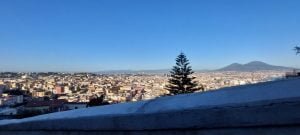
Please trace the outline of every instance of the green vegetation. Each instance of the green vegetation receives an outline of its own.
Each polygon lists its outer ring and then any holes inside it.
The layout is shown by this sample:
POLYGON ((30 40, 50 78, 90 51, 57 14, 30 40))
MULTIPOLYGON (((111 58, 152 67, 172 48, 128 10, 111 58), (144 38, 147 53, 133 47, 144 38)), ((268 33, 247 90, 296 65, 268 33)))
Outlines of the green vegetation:
POLYGON ((188 93, 192 93, 196 91, 200 90, 196 82, 192 81, 196 78, 191 76, 194 72, 192 70, 191 66, 189 66, 189 61, 185 55, 184 53, 180 53, 177 58, 176 61, 176 65, 175 65, 170 73, 171 73, 171 77, 169 80, 169 85, 167 85, 167 89, 169 90, 170 94, 171 95, 175 95, 188 93))

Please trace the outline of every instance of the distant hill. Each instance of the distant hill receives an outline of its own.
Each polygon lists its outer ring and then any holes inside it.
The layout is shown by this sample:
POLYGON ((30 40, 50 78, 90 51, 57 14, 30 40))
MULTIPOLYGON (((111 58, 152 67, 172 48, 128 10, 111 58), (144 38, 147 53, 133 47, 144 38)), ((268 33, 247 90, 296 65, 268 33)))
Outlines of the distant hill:
POLYGON ((230 65, 225 67, 218 70, 216 71, 252 71, 269 70, 290 70, 295 69, 290 67, 276 66, 272 65, 262 62, 258 61, 255 61, 245 64, 234 63, 230 65))

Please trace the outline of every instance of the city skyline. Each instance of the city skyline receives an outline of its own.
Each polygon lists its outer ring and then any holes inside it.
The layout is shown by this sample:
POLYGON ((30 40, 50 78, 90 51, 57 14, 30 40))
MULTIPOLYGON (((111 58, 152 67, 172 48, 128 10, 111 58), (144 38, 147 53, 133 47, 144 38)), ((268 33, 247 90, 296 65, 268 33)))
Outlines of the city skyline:
POLYGON ((109 1, 90 1, 86 3, 79 1, 5 1, 0 1, 0 40, 1 54, 0 71, 75 71, 94 72, 106 70, 137 70, 170 69, 174 64, 174 60, 181 51, 185 53, 190 60, 193 69, 218 69, 235 62, 244 64, 253 61, 262 61, 274 65, 300 68, 299 57, 295 55, 293 48, 300 43, 300 29, 298 25, 300 21, 299 1, 295 0, 284 1, 276 0, 269 0, 263 1, 255 0, 250 2, 233 0, 223 1, 196 1, 192 0, 183 2, 175 0, 157 1, 140 1, 134 0, 113 2, 109 1))

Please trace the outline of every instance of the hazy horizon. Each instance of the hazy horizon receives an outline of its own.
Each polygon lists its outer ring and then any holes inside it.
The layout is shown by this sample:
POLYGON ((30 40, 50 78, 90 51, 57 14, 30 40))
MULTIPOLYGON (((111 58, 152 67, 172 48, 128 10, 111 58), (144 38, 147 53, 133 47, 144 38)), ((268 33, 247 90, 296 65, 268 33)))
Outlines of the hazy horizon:
POLYGON ((162 0, 142 1, 136 0, 120 1, 103 1, 91 0, 87 2, 79 1, 70 1, 46 0, 42 1, 30 0, 26 1, 8 0, 1 0, 0 5, 0 44, 1 52, 0 71, 29 72, 93 72, 113 70, 149 70, 170 69, 175 63, 175 58, 181 51, 185 53, 189 59, 194 70, 211 70, 218 69, 233 63, 240 63, 244 64, 253 61, 261 61, 273 65, 300 68, 299 56, 295 55, 293 48, 300 43, 300 11, 298 7, 300 1, 296 0, 268 0, 264 1, 256 0, 249 1, 231 0, 218 1, 214 0, 197 1, 193 0, 182 1, 176 0, 162 0))
MULTIPOLYGON (((54 71, 48 70, 39 70, 33 71, 35 70, 30 71, 20 70, 16 71, 8 70, 4 70, 0 71, 1 72, 53 72, 70 73, 81 73, 79 72, 88 73, 95 73, 108 72, 106 73, 120 72, 125 71, 123 72, 128 72, 132 71, 133 72, 137 72, 141 71, 141 72, 145 71, 149 72, 154 71, 152 72, 159 71, 165 71, 169 72, 170 71, 172 67, 168 67, 170 68, 153 69, 115 69, 101 70, 101 69, 93 71, 75 71, 65 70, 67 71, 59 70, 54 71)), ((232 64, 243 64, 241 65, 247 64, 253 62, 264 62, 262 61, 252 61, 245 63, 241 63, 237 62, 231 63, 222 67, 217 68, 213 69, 197 69, 193 68, 194 71, 201 72, 205 72, 216 71, 231 65, 232 64)), ((300 69, 299 67, 291 67, 280 65, 274 65, 269 63, 265 63, 273 66, 280 66, 290 68, 300 69)))

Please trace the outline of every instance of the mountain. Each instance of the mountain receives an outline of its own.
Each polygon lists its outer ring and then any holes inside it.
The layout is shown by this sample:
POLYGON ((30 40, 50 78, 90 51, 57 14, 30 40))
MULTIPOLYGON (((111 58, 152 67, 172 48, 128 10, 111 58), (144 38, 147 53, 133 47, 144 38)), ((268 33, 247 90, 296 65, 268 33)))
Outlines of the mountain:
POLYGON ((288 70, 295 69, 290 67, 276 66, 272 65, 262 62, 258 61, 254 61, 246 64, 244 64, 234 63, 230 65, 220 69, 217 71, 252 71, 269 70, 288 70))

